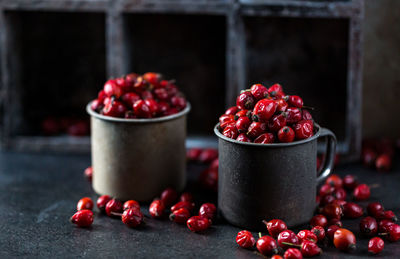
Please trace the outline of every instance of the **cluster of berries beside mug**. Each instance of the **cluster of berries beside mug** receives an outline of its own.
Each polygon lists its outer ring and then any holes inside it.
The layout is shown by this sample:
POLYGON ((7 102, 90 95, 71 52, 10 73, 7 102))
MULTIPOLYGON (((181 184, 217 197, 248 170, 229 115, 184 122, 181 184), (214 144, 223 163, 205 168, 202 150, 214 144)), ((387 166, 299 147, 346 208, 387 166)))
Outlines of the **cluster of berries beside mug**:
POLYGON ((249 142, 266 144, 279 142, 286 143, 309 138, 314 135, 314 124, 312 116, 303 104, 302 98, 298 96, 285 94, 281 85, 275 84, 268 88, 260 84, 254 84, 251 88, 241 92, 236 101, 236 106, 230 107, 224 114, 219 117, 219 130, 226 137, 243 142, 249 142))
POLYGON ((105 116, 117 117, 130 119, 139 118, 150 118, 167 116, 177 113, 185 108, 187 104, 185 97, 178 89, 173 80, 164 80, 160 74, 151 72, 140 75, 131 73, 119 78, 111 79, 105 83, 103 88, 98 94, 98 98, 91 102, 91 109, 105 116))

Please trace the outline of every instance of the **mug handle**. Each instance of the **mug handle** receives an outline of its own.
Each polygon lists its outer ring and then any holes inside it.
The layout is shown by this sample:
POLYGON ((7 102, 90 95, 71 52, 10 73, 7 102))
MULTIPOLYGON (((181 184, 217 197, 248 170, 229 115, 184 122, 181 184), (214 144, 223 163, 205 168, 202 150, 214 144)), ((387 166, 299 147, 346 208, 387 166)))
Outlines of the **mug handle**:
POLYGON ((322 137, 327 137, 326 147, 325 158, 323 162, 323 166, 319 173, 319 175, 317 178, 317 184, 319 184, 327 178, 331 172, 333 168, 336 151, 337 140, 336 137, 333 132, 326 128, 321 128, 321 132, 319 138, 322 137))

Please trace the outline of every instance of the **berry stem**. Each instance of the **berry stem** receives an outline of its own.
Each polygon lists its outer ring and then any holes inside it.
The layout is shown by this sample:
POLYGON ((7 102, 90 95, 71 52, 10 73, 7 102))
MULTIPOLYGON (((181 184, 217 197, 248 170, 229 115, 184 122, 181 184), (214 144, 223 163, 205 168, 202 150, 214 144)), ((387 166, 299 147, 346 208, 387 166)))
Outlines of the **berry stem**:
POLYGON ((301 248, 301 245, 299 245, 287 242, 282 242, 282 244, 289 245, 289 246, 293 246, 301 248))
POLYGON ((259 238, 263 237, 262 236, 262 233, 260 231, 259 233, 259 238))

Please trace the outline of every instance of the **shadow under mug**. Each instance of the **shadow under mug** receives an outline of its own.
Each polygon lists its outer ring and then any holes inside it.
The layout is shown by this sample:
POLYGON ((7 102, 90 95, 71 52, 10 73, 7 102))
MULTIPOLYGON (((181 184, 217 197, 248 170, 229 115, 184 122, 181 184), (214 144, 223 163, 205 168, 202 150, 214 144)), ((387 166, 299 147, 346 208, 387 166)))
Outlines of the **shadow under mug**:
POLYGON ((257 230, 266 230, 262 220, 283 219, 289 227, 301 225, 309 221, 313 215, 316 205, 316 189, 318 184, 324 181, 333 168, 336 146, 336 137, 331 131, 316 124, 314 136, 307 139, 289 143, 282 143, 264 144, 240 142, 226 137, 218 131, 218 123, 213 130, 219 139, 219 163, 218 204, 219 212, 229 223, 243 228, 257 230), (325 158, 321 172, 318 177, 316 166, 317 150, 317 139, 321 137, 327 137, 325 158))

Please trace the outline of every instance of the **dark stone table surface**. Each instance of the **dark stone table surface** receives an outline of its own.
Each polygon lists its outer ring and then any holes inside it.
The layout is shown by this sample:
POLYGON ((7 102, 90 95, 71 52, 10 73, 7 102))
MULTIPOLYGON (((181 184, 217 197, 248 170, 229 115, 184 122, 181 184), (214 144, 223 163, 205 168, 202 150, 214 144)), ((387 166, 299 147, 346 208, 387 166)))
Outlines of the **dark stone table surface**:
MULTIPOLYGON (((199 234, 191 233, 186 226, 176 224, 166 219, 162 220, 146 219, 146 226, 139 229, 130 229, 117 219, 111 219, 102 215, 96 215, 93 226, 88 229, 76 227, 67 221, 75 211, 77 201, 83 196, 97 197, 90 185, 83 177, 82 172, 90 163, 90 155, 35 154, 8 152, 2 151, 0 157, 0 258, 24 257, 57 258, 62 257, 75 258, 79 257, 100 258, 263 258, 254 251, 238 248, 234 240, 239 228, 231 226, 221 220, 205 233, 199 234)), ((375 186, 372 191, 371 201, 382 201, 387 209, 392 209, 400 216, 400 165, 396 161, 395 170, 389 173, 379 173, 371 169, 367 169, 357 164, 341 165, 334 171, 341 175, 356 174, 361 181, 375 186)), ((337 252, 332 246, 323 247, 324 253, 319 258, 367 258, 367 239, 358 238, 358 249, 354 252, 349 254, 337 252)), ((204 166, 188 165, 189 182, 187 187, 194 192, 197 201, 215 201, 215 195, 201 193, 194 181, 204 166)), ((385 250, 376 258, 400 258, 400 242, 396 243, 385 242, 385 250)), ((358 220, 344 220, 344 226, 358 234, 358 220)), ((148 217, 147 205, 142 209, 148 217)), ((368 203, 362 203, 363 207, 368 203)))

